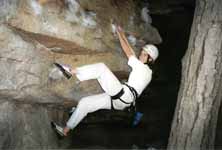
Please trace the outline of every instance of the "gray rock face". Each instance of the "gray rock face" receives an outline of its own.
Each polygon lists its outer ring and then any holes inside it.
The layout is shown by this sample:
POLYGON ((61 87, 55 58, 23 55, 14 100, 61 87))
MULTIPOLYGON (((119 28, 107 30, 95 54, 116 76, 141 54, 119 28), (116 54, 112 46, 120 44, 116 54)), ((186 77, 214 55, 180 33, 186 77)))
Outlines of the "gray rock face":
POLYGON ((47 109, 43 108, 44 107, 33 106, 29 104, 17 104, 13 102, 5 101, 1 101, 0 110, 0 126, 1 124, 0 131, 0 148, 3 149, 34 149, 36 148, 41 149, 54 148, 58 147, 58 143, 57 138, 50 127, 50 119, 48 115, 47 109))
POLYGON ((5 42, 0 43, 1 46, 0 57, 1 55, 0 62, 1 67, 0 72, 1 79, 0 82, 0 90, 15 90, 19 91, 23 88, 26 88, 40 84, 41 76, 38 75, 40 75, 41 67, 44 63, 44 59, 40 60, 41 58, 38 53, 35 49, 33 45, 26 42, 18 35, 14 34, 10 29, 3 25, 1 25, 0 28, 1 39, 5 42))
POLYGON ((7 20, 12 17, 12 16, 16 14, 17 9, 18 5, 18 0, 1 0, 0 3, 0 23, 5 21, 6 20, 7 20))

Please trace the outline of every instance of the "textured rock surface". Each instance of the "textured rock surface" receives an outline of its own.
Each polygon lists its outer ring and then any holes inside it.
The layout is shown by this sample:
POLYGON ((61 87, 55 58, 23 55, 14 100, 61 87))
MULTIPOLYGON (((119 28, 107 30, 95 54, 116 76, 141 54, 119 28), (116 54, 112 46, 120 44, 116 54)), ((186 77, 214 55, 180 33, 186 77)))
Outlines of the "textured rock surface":
POLYGON ((65 79, 52 63, 57 62, 71 65, 73 67, 91 63, 102 62, 106 63, 110 68, 120 76, 125 76, 129 69, 126 64, 126 58, 121 49, 117 38, 113 36, 112 23, 115 21, 123 26, 131 40, 137 53, 143 44, 148 43, 153 43, 157 44, 161 42, 161 38, 157 30, 149 24, 142 22, 132 0, 116 1, 118 0, 97 0, 93 1, 85 0, 78 1, 74 0, 43 0, 39 4, 37 0, 1 0, 0 5, 0 102, 0 148, 8 148, 12 149, 17 148, 35 148, 42 149, 59 147, 57 139, 50 127, 50 120, 57 120, 62 123, 67 118, 63 116, 65 110, 64 107, 68 108, 75 104, 83 96, 101 92, 100 87, 96 81, 90 81, 79 83, 74 76, 71 80, 65 79), (69 100, 68 104, 65 100, 69 100), (52 110, 51 106, 55 107, 52 110))
POLYGON ((47 114, 47 109, 37 106, 33 106, 29 104, 17 104, 13 102, 5 101, 1 101, 0 110, 1 115, 0 116, 0 126, 1 124, 0 133, 0 148, 3 149, 9 148, 12 149, 29 149, 38 148, 42 149, 51 148, 55 148, 58 146, 58 142, 56 137, 50 127, 50 123, 49 121, 50 119, 47 114))

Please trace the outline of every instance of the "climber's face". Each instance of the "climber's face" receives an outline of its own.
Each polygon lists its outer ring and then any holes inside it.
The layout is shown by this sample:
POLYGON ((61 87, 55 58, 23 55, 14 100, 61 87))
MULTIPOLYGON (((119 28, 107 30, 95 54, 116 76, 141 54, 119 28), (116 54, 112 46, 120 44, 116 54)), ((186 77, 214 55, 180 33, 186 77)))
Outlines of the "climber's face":
POLYGON ((142 49, 139 56, 139 60, 144 63, 147 63, 147 61, 149 57, 148 53, 143 50, 142 49))

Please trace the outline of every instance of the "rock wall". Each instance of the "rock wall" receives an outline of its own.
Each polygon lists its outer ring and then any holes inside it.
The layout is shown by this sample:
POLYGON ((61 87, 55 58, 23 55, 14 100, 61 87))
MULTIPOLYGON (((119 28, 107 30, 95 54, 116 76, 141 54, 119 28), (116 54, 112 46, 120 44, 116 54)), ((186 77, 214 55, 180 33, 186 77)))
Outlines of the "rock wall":
POLYGON ((58 142, 54 134, 50 128, 50 120, 57 119, 62 122, 65 118, 57 118, 63 112, 58 108, 65 105, 64 101, 69 101, 69 107, 73 106, 83 96, 101 92, 101 88, 96 81, 89 81, 81 83, 74 77, 69 80, 65 79, 52 63, 57 62, 70 65, 73 67, 91 63, 102 62, 106 64, 119 76, 125 77, 129 70, 126 58, 121 49, 117 37, 113 35, 113 23, 116 22, 123 26, 132 45, 137 53, 144 43, 153 43, 157 44, 161 42, 161 38, 157 30, 151 25, 141 20, 140 14, 137 10, 133 0, 125 0, 121 1, 117 0, 93 0, 95 1, 83 0, 80 1, 74 0, 3 0, 0 3, 0 102, 0 129, 1 133, 0 148, 26 148, 33 147, 41 149, 59 147, 58 142), (47 107, 42 107, 50 103, 56 106, 53 112, 47 107))
POLYGON ((57 138, 51 129, 49 120, 50 120, 47 110, 42 107, 30 105, 31 104, 25 104, 21 103, 21 104, 8 101, 2 101, 1 99, 0 111, 1 115, 0 116, 0 126, 1 124, 0 130, 1 134, 0 135, 0 145, 1 149, 29 149, 40 148, 40 149, 57 148, 58 146, 58 140, 57 138))

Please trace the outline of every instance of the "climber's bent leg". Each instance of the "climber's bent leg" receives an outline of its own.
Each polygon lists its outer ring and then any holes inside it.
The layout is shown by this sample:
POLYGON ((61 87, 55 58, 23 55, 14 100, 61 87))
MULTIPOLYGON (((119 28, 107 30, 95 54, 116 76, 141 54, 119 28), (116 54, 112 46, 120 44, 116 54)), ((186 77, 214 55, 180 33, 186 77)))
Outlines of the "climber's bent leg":
POLYGON ((108 94, 112 96, 117 94, 122 88, 122 84, 120 82, 116 77, 104 63, 97 63, 95 64, 87 65, 80 67, 76 68, 76 74, 77 78, 81 81, 92 79, 97 79, 104 91, 108 94))
POLYGON ((101 109, 111 109, 111 103, 110 96, 105 93, 104 94, 100 94, 86 97, 82 98, 79 102, 75 110, 72 115, 68 121, 66 125, 69 129, 71 129, 75 128, 84 117, 89 113, 94 112, 101 109))

